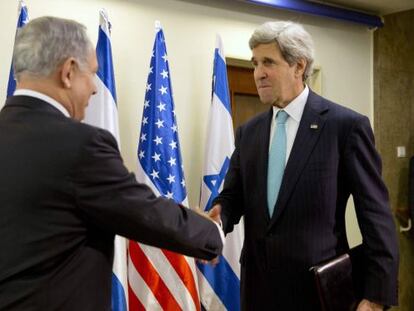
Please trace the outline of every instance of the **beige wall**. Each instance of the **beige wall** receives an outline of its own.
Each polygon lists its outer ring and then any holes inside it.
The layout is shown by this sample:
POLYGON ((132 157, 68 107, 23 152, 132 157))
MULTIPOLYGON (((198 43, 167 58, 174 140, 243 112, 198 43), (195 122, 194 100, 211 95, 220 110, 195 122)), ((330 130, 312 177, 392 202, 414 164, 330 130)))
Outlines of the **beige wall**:
MULTIPOLYGON (((406 226, 408 211, 408 176, 409 160, 414 154, 414 57, 414 28, 413 24, 414 10, 384 16, 385 27, 375 32, 374 39, 375 50, 374 57, 374 83, 375 117, 377 144, 383 158, 383 172, 385 181, 389 189, 392 209, 400 216, 401 225, 406 226), (407 154, 406 158, 397 158, 396 146, 405 146, 407 154)), ((400 307, 392 310, 410 311, 414 309, 414 259, 413 228, 410 232, 399 233, 400 249, 400 266, 399 289, 400 307)))
MULTIPOLYGON (((316 46, 316 64, 320 66, 322 71, 322 87, 324 96, 367 115, 372 119, 373 114, 372 95, 372 33, 367 27, 351 23, 316 17, 255 7, 239 2, 209 1, 210 6, 199 5, 193 1, 159 0, 122 1, 110 0, 26 0, 31 19, 43 15, 52 15, 75 19, 85 24, 88 28, 92 39, 96 43, 98 24, 98 11, 102 6, 107 9, 113 25, 112 38, 120 123, 121 147, 126 164, 132 171, 136 167, 136 146, 143 105, 144 91, 154 37, 154 20, 160 20, 164 28, 167 43, 177 116, 190 204, 194 206, 198 202, 207 113, 209 108, 213 53, 216 32, 222 35, 226 56, 247 59, 251 57, 247 44, 249 36, 258 24, 271 19, 289 19, 301 22, 313 36, 316 46)), ((0 102, 4 100, 16 22, 17 1, 2 1, 0 5, 0 18, 2 22, 0 60, 0 102)), ((354 216, 349 216, 351 245, 357 243, 360 239, 354 216)))

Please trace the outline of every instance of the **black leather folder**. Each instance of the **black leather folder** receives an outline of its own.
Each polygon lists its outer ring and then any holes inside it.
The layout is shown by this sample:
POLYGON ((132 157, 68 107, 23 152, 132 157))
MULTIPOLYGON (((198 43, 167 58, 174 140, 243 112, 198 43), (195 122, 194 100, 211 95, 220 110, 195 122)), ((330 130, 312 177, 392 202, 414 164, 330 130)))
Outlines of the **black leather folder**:
POLYGON ((322 311, 351 311, 356 310, 358 304, 361 298, 359 294, 361 284, 360 280, 362 263, 361 260, 361 248, 360 246, 353 249, 349 252, 315 266, 311 267, 311 271, 314 275, 315 283, 322 311))

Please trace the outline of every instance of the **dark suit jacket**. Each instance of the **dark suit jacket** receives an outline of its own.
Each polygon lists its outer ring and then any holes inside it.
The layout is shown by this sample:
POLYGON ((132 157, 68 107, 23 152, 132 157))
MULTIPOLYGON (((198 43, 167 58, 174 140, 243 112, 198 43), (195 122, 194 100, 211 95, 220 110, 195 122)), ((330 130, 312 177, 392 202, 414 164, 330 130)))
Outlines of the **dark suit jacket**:
POLYGON ((44 310, 93 311, 110 310, 110 298, 114 235, 118 234, 137 241, 200 258, 211 259, 221 252, 222 245, 218 230, 214 224, 190 210, 176 205, 173 201, 156 197, 147 186, 137 183, 134 176, 124 166, 114 138, 109 132, 78 122, 66 117, 52 106, 40 100, 25 96, 16 96, 9 99, 0 114, 0 310, 44 310))
POLYGON ((369 121, 366 117, 331 102, 310 91, 309 95, 285 171, 273 218, 269 218, 267 206, 267 174, 270 126, 272 111, 258 115, 238 129, 236 137, 236 148, 233 154, 223 190, 214 202, 222 205, 222 216, 225 232, 231 232, 234 224, 244 215, 245 239, 241 257, 241 295, 243 310, 319 310, 312 278, 308 270, 311 266, 345 252, 349 249, 345 229, 345 209, 348 198, 352 193, 363 240, 364 255, 368 261, 364 276, 364 297, 387 305, 397 304, 398 253, 395 228, 388 201, 388 194, 381 177, 381 162, 374 145, 374 139, 369 121))

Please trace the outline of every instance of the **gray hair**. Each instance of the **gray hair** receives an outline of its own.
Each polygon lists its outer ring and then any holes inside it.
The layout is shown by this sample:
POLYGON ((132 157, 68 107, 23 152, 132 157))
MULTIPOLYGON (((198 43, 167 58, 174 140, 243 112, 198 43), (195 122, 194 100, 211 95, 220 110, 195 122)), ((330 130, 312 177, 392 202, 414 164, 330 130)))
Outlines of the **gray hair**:
POLYGON ((307 64, 303 76, 304 81, 313 73, 314 49, 313 41, 309 33, 299 24, 289 21, 280 21, 276 22, 266 22, 256 29, 249 41, 250 50, 261 44, 267 44, 275 41, 280 50, 283 57, 290 66, 297 63, 302 59, 306 60, 307 64))
POLYGON ((80 67, 85 67, 90 53, 93 49, 93 45, 87 35, 85 26, 75 21, 71 20, 46 16, 34 19, 21 29, 19 31, 16 38, 13 56, 13 67, 15 76, 18 81, 21 74, 27 74, 44 77, 49 75, 61 64, 70 57, 74 57, 79 63, 80 67))

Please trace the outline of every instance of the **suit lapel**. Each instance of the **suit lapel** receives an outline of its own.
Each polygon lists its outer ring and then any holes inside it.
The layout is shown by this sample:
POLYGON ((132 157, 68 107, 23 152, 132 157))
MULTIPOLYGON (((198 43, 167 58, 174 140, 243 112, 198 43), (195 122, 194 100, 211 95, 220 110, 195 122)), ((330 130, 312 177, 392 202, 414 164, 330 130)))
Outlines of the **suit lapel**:
POLYGON ((286 167, 275 210, 268 227, 268 231, 271 228, 283 211, 295 187, 299 177, 305 166, 319 138, 324 126, 325 120, 323 113, 327 111, 328 108, 323 98, 317 95, 310 90, 309 94, 295 139, 286 167))
POLYGON ((264 193, 264 196, 260 196, 263 200, 262 204, 257 205, 260 206, 265 207, 259 212, 264 213, 266 221, 269 222, 270 220, 267 203, 267 175, 269 152, 270 130, 273 113, 273 108, 270 108, 268 112, 265 116, 264 122, 259 122, 260 129, 259 130, 260 134, 258 138, 258 149, 254 152, 257 152, 258 156, 258 166, 260 179, 258 189, 262 189, 264 193))

